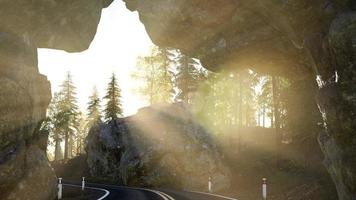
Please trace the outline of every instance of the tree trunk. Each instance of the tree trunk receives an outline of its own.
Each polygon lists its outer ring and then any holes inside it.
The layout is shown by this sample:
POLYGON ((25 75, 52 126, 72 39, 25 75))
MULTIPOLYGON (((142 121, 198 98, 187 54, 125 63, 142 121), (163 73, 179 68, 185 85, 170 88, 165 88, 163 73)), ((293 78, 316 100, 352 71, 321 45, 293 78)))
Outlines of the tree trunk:
POLYGON ((274 108, 271 108, 271 116, 270 120, 271 124, 271 128, 274 128, 275 127, 274 122, 274 108))
POLYGON ((266 117, 266 109, 265 105, 263 105, 262 118, 263 116, 262 121, 264 129, 266 126, 265 127, 266 117))
POLYGON ((245 120, 245 126, 248 127, 250 126, 249 115, 249 106, 250 105, 246 104, 246 109, 245 118, 246 122, 245 120))
POLYGON ((73 157, 73 137, 71 136, 69 136, 68 149, 68 157, 69 159, 73 157))
POLYGON ((242 97, 243 93, 242 82, 242 76, 240 71, 239 78, 239 104, 238 102, 239 108, 239 116, 238 133, 238 150, 239 154, 241 150, 241 144, 242 128, 242 101, 243 95, 242 97))
POLYGON ((76 144, 77 148, 76 151, 77 155, 80 155, 82 153, 81 149, 82 143, 80 138, 78 138, 76 144))
POLYGON ((65 134, 65 139, 64 143, 65 141, 64 150, 64 160, 67 160, 68 158, 68 141, 69 143, 68 138, 69 140, 68 135, 69 137, 68 129, 65 134))
MULTIPOLYGON (((274 124, 275 126, 275 137, 276 135, 275 142, 275 146, 277 158, 277 160, 279 159, 280 149, 281 138, 280 131, 279 110, 278 106, 279 104, 278 94, 279 90, 278 92, 277 76, 276 78, 273 74, 272 78, 272 82, 273 100, 273 106, 275 122, 274 124)), ((273 119, 273 114, 272 117, 273 119)))
POLYGON ((154 67, 151 61, 150 62, 151 71, 150 77, 151 75, 149 82, 150 86, 149 97, 149 101, 150 105, 152 105, 154 101, 153 95, 154 97, 154 92, 155 92, 153 88, 154 88, 153 86, 154 82, 153 84, 154 71, 154 67))
POLYGON ((56 138, 55 145, 55 151, 54 160, 56 161, 60 160, 62 156, 61 155, 62 152, 61 151, 60 141, 57 139, 56 138))

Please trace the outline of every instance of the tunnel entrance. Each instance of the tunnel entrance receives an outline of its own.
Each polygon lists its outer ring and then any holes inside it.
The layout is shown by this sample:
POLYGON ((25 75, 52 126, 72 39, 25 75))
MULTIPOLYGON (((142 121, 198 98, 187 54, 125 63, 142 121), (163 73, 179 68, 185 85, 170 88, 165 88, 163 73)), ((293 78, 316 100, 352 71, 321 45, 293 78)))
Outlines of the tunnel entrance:
MULTIPOLYGON (((112 1, 79 0, 74 2, 43 1, 38 2, 2 1, 0 5, 0 26, 0 198, 15 199, 53 199, 56 191, 56 176, 48 162, 46 149, 55 159, 88 152, 103 156, 98 161, 89 156, 84 159, 91 174, 98 172, 110 181, 136 185, 151 186, 169 185, 179 188, 204 188, 206 179, 212 179, 224 185, 222 192, 232 191, 228 183, 241 185, 258 171, 276 178, 275 193, 282 199, 308 187, 315 199, 329 198, 347 200, 355 196, 355 122, 354 81, 356 18, 354 4, 347 0, 342 2, 330 1, 244 1, 220 0, 212 2, 198 1, 174 1, 164 2, 125 0, 126 8, 136 11, 143 26, 130 16, 122 14, 124 7, 123 2, 114 2, 106 11, 102 12, 112 1), (183 152, 196 156, 190 158, 193 163, 203 161, 208 163, 195 182, 173 170, 182 163, 182 169, 189 171, 189 160, 183 152), (92 131, 91 149, 84 149, 86 141, 79 133, 92 131), (96 128, 88 127, 82 110, 89 110, 86 118, 95 119, 96 128), (158 174, 177 176, 174 180, 162 180, 158 174), (98 105, 102 95, 105 102, 103 115, 98 105), (98 85, 99 93, 91 90, 94 82, 98 85), (113 29, 113 20, 124 23, 113 29), (151 152, 147 158, 136 152, 151 152), (65 50, 72 55, 47 49, 65 50), (95 35, 104 43, 92 41, 95 35), (326 176, 324 166, 335 185, 326 176), (149 138, 135 138, 139 133, 149 138), (78 124, 69 127, 69 120, 78 124), (286 182, 291 176, 296 182, 286 182), (144 28, 148 35, 140 35, 144 28), (111 171, 110 166, 115 166, 118 170, 111 171), (36 192, 39 188, 47 188, 42 192, 36 192), (151 41, 157 46, 150 49, 151 41), (48 134, 52 137, 47 145, 48 134), (146 127, 144 132, 137 127, 146 127)), ((260 177, 255 177, 235 195, 252 194, 260 177)))

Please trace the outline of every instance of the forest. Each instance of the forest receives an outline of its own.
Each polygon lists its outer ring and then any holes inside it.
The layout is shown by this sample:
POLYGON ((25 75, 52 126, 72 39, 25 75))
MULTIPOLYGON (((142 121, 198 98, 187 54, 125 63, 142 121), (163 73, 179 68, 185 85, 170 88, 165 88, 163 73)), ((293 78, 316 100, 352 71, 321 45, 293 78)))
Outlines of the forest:
MULTIPOLYGON (((232 70, 215 73, 205 69, 198 60, 185 55, 178 50, 161 48, 153 46, 149 54, 137 57, 137 66, 131 77, 140 82, 139 86, 134 92, 150 106, 171 103, 181 103, 192 113, 194 120, 203 127, 207 129, 215 139, 229 166, 236 173, 245 172, 245 179, 235 178, 236 185, 242 180, 252 179, 248 185, 238 190, 240 195, 251 193, 251 188, 258 184, 261 178, 253 177, 257 172, 249 170, 260 166, 267 169, 260 170, 261 176, 270 174, 269 170, 278 169, 282 174, 280 178, 276 180, 277 193, 299 187, 309 187, 313 194, 325 187, 332 187, 329 179, 324 177, 326 173, 322 165, 322 155, 317 145, 317 137, 322 120, 317 113, 317 105, 306 100, 314 97, 305 95, 298 99, 296 93, 308 94, 315 89, 303 81, 299 82, 290 80, 278 75, 267 75, 255 72, 250 69, 236 71, 232 70), (285 179, 296 178, 295 182, 285 184, 285 179), (301 111, 301 106, 311 112, 306 113, 301 111)), ((76 96, 76 86, 69 71, 61 85, 60 91, 56 91, 48 110, 48 116, 42 127, 42 131, 47 132, 50 137, 47 149, 48 158, 56 163, 64 163, 73 158, 86 154, 87 136, 91 129, 124 117, 123 112, 124 108, 121 102, 121 90, 115 73, 109 78, 106 91, 98 91, 94 86, 91 96, 88 97, 87 110, 80 111, 76 96), (98 94, 105 94, 103 98, 98 94)), ((326 196, 333 192, 320 192, 326 196)))
MULTIPOLYGON (((248 69, 247 70, 213 73, 203 68, 197 59, 186 56, 177 50, 164 49, 157 47, 152 47, 150 54, 137 58, 137 70, 131 75, 135 79, 140 80, 141 85, 135 92, 147 101, 149 105, 164 103, 173 103, 182 102, 188 106, 200 123, 216 135, 239 134, 239 129, 249 127, 274 128, 276 135, 276 144, 296 140, 296 133, 302 132, 290 122, 288 113, 294 112, 294 117, 296 109, 287 103, 293 94, 291 83, 286 79, 282 77, 259 74, 248 69), (234 129, 235 133, 228 133, 234 129)), ((96 87, 92 88, 92 94, 88 99, 87 110, 81 111, 78 105, 76 94, 76 87, 70 72, 68 72, 59 91, 54 92, 53 98, 48 110, 48 117, 41 130, 51 133, 51 142, 48 147, 54 146, 54 152, 50 152, 49 156, 55 160, 68 159, 84 152, 85 137, 90 129, 95 123, 108 122, 123 116, 123 108, 120 101, 121 97, 121 91, 114 72, 110 78, 105 96, 101 98, 96 87), (65 143, 62 151, 61 143, 65 143), (103 107, 101 102, 106 103, 103 107)))

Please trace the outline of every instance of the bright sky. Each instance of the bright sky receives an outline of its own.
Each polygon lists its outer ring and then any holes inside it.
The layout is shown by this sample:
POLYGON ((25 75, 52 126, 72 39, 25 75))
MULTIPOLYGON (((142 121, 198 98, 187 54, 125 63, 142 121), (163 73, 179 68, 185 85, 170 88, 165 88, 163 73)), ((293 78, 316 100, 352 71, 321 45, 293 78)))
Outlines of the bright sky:
POLYGON ((91 94, 93 86, 97 87, 101 96, 105 95, 105 90, 110 77, 113 71, 117 75, 122 92, 122 101, 125 116, 135 114, 138 108, 148 105, 148 104, 133 92, 139 83, 131 78, 130 75, 133 71, 136 65, 136 59, 138 55, 146 54, 152 44, 141 22, 139 21, 137 12, 129 12, 122 1, 114 1, 110 7, 103 10, 102 17, 94 40, 88 50, 80 53, 69 53, 62 51, 46 49, 39 49, 39 69, 41 73, 47 76, 51 83, 52 89, 52 93, 58 90, 60 84, 62 83, 66 73, 70 71, 77 89, 79 105, 82 111, 86 111, 88 98, 91 94))

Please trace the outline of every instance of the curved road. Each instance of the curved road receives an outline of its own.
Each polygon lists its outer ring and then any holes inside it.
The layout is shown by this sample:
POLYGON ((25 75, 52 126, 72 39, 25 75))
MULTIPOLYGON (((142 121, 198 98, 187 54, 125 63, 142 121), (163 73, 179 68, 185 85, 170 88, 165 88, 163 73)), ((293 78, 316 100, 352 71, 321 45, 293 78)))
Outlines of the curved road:
MULTIPOLYGON (((164 189, 157 190, 142 188, 137 188, 121 186, 107 185, 102 184, 86 183, 86 188, 93 190, 99 190, 102 195, 100 200, 237 200, 237 199, 226 197, 219 195, 205 193, 199 192, 195 192, 179 191, 164 189)), ((64 187, 80 187, 80 184, 71 182, 64 182, 64 187)))

